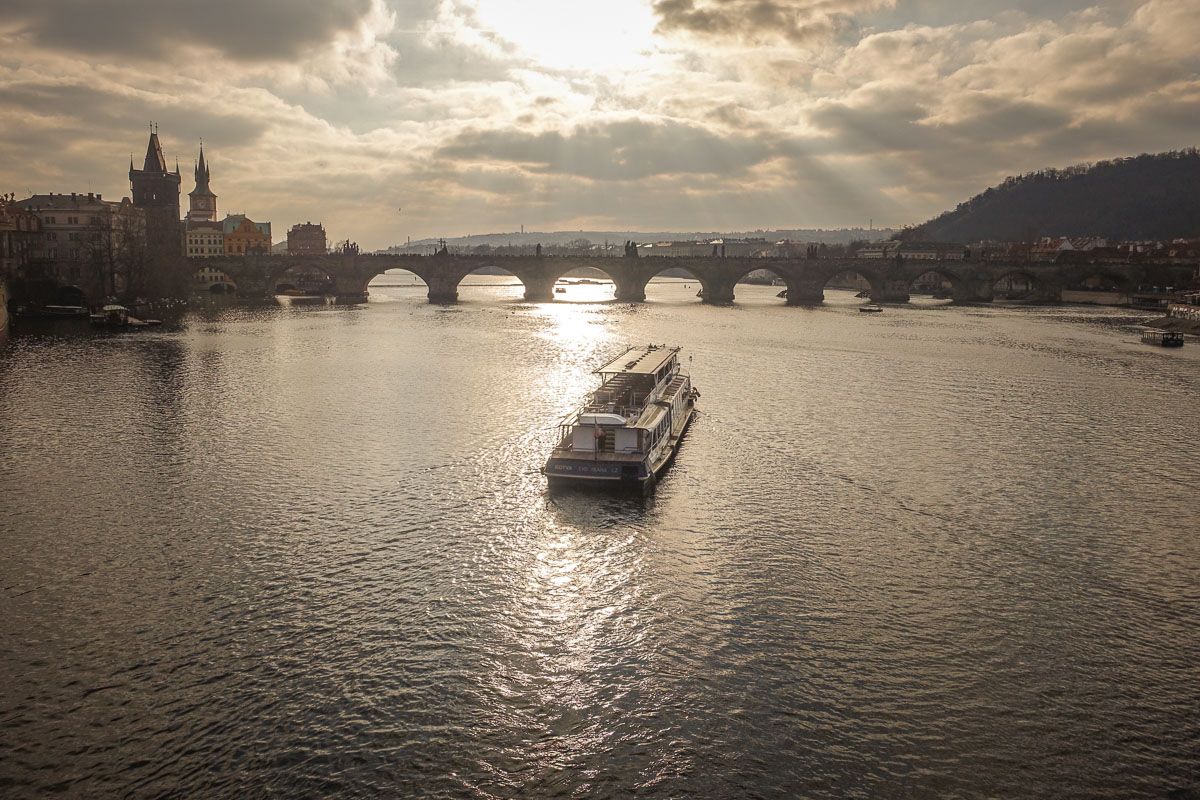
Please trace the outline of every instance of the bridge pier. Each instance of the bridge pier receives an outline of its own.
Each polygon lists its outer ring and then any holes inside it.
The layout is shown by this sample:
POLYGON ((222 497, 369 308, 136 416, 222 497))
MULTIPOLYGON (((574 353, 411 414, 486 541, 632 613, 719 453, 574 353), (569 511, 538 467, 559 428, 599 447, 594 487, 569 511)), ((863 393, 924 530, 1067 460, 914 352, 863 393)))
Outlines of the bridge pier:
POLYGON ((870 299, 873 303, 907 303, 910 299, 908 282, 902 279, 887 278, 881 281, 879 285, 872 284, 870 299))
POLYGON ((786 305, 791 306, 818 305, 824 302, 824 284, 816 281, 789 281, 787 287, 786 305))
POLYGON ((428 269, 425 275, 420 276, 425 280, 428 287, 428 301, 435 304, 455 304, 458 299, 458 286, 461 276, 454 274, 441 274, 428 269))
POLYGON ((716 305, 725 305, 732 304, 735 298, 734 289, 735 281, 727 279, 711 280, 702 283, 702 303, 716 305))
POLYGON ((988 276, 976 277, 961 280, 955 283, 952 294, 952 302, 957 303, 991 303, 994 298, 994 282, 988 276))
POLYGON ((630 302, 640 302, 645 301, 646 297, 645 288, 645 282, 639 283, 636 279, 620 278, 613 275, 615 294, 615 299, 619 301, 630 302))
POLYGON ((548 302, 554 299, 553 291, 556 277, 523 275, 518 275, 525 287, 524 300, 531 302, 548 302))

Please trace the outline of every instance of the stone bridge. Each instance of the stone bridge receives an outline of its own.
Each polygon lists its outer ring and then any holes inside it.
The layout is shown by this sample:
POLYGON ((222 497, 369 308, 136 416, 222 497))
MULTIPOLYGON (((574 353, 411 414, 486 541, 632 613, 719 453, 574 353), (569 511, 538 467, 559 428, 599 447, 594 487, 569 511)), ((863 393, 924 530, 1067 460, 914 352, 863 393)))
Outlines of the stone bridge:
POLYGON ((950 284, 953 301, 962 303, 991 302, 997 282, 1010 277, 1029 287, 1022 299, 1039 302, 1060 302, 1062 291, 1096 277, 1123 292, 1131 292, 1141 285, 1182 285, 1195 270, 1195 265, 1143 263, 1074 263, 849 259, 808 259, 542 256, 396 255, 256 256, 207 258, 189 264, 222 270, 237 286, 241 298, 271 297, 298 272, 324 275, 326 287, 343 303, 359 303, 367 300, 369 281, 390 269, 406 269, 426 282, 430 303, 455 303, 460 282, 471 273, 486 267, 500 268, 516 276, 525 287, 524 299, 537 302, 554 300, 554 282, 571 270, 587 267, 600 270, 613 279, 617 301, 643 301, 648 280, 669 269, 685 269, 701 284, 703 302, 723 305, 735 300, 735 285, 752 270, 771 270, 787 285, 787 305, 807 305, 823 302, 825 285, 839 276, 855 272, 869 283, 872 302, 907 302, 914 280, 932 271, 950 284))

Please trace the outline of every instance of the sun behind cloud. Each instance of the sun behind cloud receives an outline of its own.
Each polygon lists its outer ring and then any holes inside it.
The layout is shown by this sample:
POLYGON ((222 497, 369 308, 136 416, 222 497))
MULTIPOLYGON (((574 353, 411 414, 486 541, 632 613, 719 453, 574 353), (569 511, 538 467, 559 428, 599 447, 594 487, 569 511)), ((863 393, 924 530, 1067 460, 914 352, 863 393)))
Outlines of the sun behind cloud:
POLYGON ((584 70, 601 73, 615 73, 634 68, 653 47, 657 19, 648 0, 606 0, 602 3, 565 2, 557 0, 481 0, 474 9, 474 18, 486 28, 516 47, 522 56, 543 67, 566 70, 584 70))

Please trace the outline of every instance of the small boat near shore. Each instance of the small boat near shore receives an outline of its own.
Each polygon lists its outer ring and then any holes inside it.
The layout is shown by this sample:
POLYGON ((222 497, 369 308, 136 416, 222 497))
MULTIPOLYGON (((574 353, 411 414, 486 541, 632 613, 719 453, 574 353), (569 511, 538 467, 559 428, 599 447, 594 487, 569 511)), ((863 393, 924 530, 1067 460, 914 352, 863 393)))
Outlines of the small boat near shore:
POLYGON ((648 490, 671 462, 691 421, 699 392, 692 386, 690 376, 681 367, 678 347, 648 345, 629 349, 595 371, 602 379, 601 386, 575 411, 560 421, 558 442, 543 468, 551 488, 566 486, 596 486, 648 490))
POLYGON ((870 305, 866 305, 858 307, 858 311, 862 313, 880 313, 884 310, 881 306, 872 304, 870 305))
POLYGON ((1182 347, 1184 343, 1184 338, 1182 332, 1174 331, 1151 329, 1143 332, 1141 338, 1142 343, 1165 347, 1182 347))
POLYGON ((99 312, 90 315, 90 320, 93 326, 113 330, 119 330, 148 327, 161 324, 161 320, 143 320, 132 316, 128 308, 124 306, 112 304, 103 306, 99 312))
POLYGON ((316 294, 310 294, 295 289, 274 295, 275 299, 281 306, 288 307, 306 305, 330 305, 334 304, 336 297, 332 295, 316 294))
POLYGON ((86 306, 76 305, 57 305, 19 306, 16 310, 16 316, 43 319, 87 319, 90 313, 86 306))

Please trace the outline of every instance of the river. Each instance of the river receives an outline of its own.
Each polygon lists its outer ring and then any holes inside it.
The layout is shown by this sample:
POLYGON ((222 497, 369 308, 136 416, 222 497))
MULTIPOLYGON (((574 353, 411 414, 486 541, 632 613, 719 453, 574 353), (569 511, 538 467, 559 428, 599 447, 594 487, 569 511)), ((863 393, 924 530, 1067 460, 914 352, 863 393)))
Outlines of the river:
POLYGON ((765 286, 739 286, 734 307, 699 304, 694 281, 652 282, 646 304, 605 303, 612 286, 574 285, 553 304, 526 304, 506 278, 476 278, 453 307, 433 306, 401 276, 378 277, 368 306, 190 310, 154 329, 113 336, 68 321, 15 330, 0 356, 0 793, 7 797, 877 797, 1189 797, 1200 791, 1200 480, 1196 455, 1200 344, 1165 351, 1138 342, 1140 312, 1088 307, 955 307, 927 300, 861 315, 851 293, 830 290, 821 308, 788 308, 765 286), (678 343, 703 397, 675 463, 649 499, 548 492, 539 469, 554 442, 554 423, 596 385, 591 370, 627 344, 678 343))

